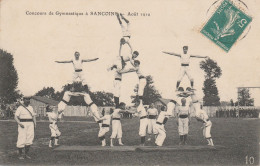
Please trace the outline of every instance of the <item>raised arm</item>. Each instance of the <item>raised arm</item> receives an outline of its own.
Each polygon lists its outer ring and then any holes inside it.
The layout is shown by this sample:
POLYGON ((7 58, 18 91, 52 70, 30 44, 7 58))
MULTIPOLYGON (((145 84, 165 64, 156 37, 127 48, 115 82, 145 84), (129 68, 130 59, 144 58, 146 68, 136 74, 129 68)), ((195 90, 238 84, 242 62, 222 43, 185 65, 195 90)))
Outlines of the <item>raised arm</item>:
POLYGON ((208 56, 202 56, 196 55, 192 55, 189 57, 196 58, 208 58, 208 56))
POLYGON ((120 56, 121 56, 122 44, 120 41, 119 55, 120 56))
POLYGON ((93 59, 85 59, 81 61, 83 62, 89 62, 98 60, 100 58, 95 58, 93 59))
POLYGON ((178 54, 171 52, 167 52, 163 51, 163 53, 176 56, 178 57, 182 57, 180 56, 182 55, 178 54))
POLYGON ((119 16, 119 13, 115 12, 117 13, 115 13, 117 18, 119 22, 119 24, 122 24, 122 22, 119 16))
POLYGON ((57 63, 72 63, 71 59, 70 61, 54 61, 57 63))
POLYGON ((131 56, 130 60, 129 60, 132 66, 136 66, 134 64, 134 60, 131 56))

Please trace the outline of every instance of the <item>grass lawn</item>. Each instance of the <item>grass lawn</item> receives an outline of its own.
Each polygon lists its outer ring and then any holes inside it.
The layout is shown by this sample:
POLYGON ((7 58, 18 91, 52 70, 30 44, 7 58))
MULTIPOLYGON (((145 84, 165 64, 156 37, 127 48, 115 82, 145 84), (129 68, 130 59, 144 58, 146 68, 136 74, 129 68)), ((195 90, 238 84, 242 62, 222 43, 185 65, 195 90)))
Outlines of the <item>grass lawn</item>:
MULTIPOLYGON (((35 142, 30 152, 31 160, 18 160, 16 148, 17 134, 17 123, 10 121, 0 121, 1 128, 0 129, 0 164, 5 165, 9 164, 12 165, 16 164, 23 165, 27 164, 32 165, 81 165, 169 165, 246 165, 246 156, 254 158, 254 164, 259 165, 259 138, 260 134, 259 129, 260 123, 260 119, 244 119, 222 118, 211 119, 213 124, 211 133, 215 144, 227 147, 226 148, 214 151, 199 151, 145 152, 105 152, 100 151, 96 152, 68 151, 53 151, 48 145, 50 134, 48 122, 39 122, 37 125, 35 142)), ((58 124, 60 130, 62 134, 59 144, 64 145, 80 145, 84 146, 99 145, 100 143, 97 137, 98 129, 98 125, 94 122, 92 118, 85 118, 86 121, 72 122, 65 121, 58 124)), ((140 144, 140 139, 138 135, 138 131, 139 121, 137 117, 132 119, 126 119, 122 120, 123 128, 123 143, 128 146, 140 144)), ((202 136, 201 124, 192 118, 188 140, 190 145, 206 145, 207 143, 202 136)), ((166 125, 167 137, 163 146, 178 145, 179 139, 177 131, 176 119, 169 119, 166 125)), ((150 142, 147 142, 147 145, 154 145, 154 139, 150 142)), ((109 144, 108 138, 111 132, 107 136, 107 143, 109 144)), ((68 118, 66 119, 73 120, 73 118, 68 118)))

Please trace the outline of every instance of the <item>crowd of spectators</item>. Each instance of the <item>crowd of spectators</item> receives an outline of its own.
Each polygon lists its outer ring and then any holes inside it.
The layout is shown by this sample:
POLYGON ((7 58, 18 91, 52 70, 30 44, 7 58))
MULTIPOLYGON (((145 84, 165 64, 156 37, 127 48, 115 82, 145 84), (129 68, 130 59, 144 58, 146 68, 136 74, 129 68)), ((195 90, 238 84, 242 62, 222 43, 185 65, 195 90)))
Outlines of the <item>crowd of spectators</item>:
POLYGON ((259 109, 258 109, 254 107, 233 107, 231 108, 219 108, 216 112, 216 117, 219 118, 230 118, 228 117, 235 118, 258 118, 259 116, 259 109))

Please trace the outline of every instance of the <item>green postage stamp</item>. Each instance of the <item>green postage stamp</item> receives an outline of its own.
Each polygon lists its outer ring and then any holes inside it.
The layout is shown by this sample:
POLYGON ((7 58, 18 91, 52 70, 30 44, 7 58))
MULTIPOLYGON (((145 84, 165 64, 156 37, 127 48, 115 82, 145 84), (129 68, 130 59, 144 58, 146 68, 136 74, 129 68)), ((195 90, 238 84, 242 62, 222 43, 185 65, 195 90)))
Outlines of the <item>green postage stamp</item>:
POLYGON ((204 27, 202 28, 201 33, 223 49, 224 49, 227 53, 241 35, 245 29, 250 23, 252 20, 252 18, 236 7, 233 3, 228 0, 224 0, 211 17, 204 27))

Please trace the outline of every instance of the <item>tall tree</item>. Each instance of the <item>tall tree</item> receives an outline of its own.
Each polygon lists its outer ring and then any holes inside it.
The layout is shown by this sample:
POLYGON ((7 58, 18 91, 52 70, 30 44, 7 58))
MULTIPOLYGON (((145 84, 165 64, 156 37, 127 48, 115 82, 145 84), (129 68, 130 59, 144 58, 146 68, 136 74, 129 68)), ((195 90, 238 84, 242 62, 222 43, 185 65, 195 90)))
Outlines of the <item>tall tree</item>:
POLYGON ((113 99, 113 95, 112 93, 108 93, 103 91, 96 91, 98 92, 90 93, 90 95, 94 103, 98 106, 113 106, 114 104, 113 99))
POLYGON ((8 104, 12 103, 22 96, 18 90, 17 91, 18 79, 18 75, 13 63, 13 56, 9 53, 1 49, 0 50, 0 103, 3 104, 8 104))
POLYGON ((248 88, 239 88, 238 91, 238 104, 241 106, 254 106, 254 100, 255 99, 251 98, 251 95, 248 88))
POLYGON ((204 61, 201 61, 200 66, 201 69, 204 70, 205 74, 205 78, 203 90, 204 94, 203 100, 205 106, 219 106, 220 104, 220 99, 218 95, 218 90, 216 84, 216 79, 221 77, 220 76, 222 75, 222 71, 221 69, 215 61, 209 58, 204 61))
MULTIPOLYGON (((161 99, 161 96, 158 90, 154 87, 153 83, 154 83, 153 79, 151 75, 150 75, 146 77, 147 81, 147 83, 144 89, 143 102, 144 105, 151 105, 149 104, 156 102, 160 97, 161 99)), ((132 103, 136 103, 137 99, 137 97, 135 96, 131 96, 132 100, 132 103)), ((138 89, 138 85, 136 85, 134 91, 137 95, 138 89)))

